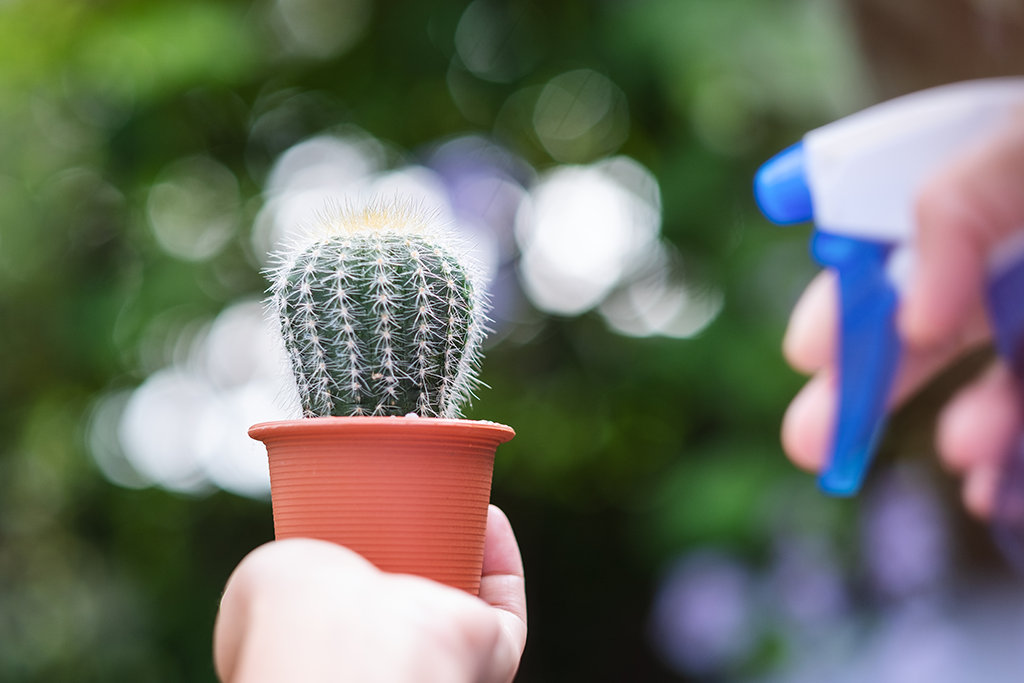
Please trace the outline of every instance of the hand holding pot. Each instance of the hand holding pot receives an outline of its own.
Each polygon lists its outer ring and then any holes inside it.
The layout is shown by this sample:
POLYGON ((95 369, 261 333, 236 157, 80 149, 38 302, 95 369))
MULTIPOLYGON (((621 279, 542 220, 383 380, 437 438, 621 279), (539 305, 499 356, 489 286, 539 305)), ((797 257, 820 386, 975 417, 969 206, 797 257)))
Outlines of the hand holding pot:
MULTIPOLYGON (((1018 115, 1012 125, 935 176, 918 195, 915 238, 919 257, 915 275, 899 312, 898 324, 907 350, 893 391, 892 402, 899 405, 965 350, 990 338, 991 332, 982 301, 989 254, 1024 228, 1024 115, 1018 115)), ((963 496, 966 507, 981 518, 991 515, 1002 461, 1020 426, 1020 401, 1009 369, 1001 362, 953 398, 940 417, 936 443, 945 465, 964 476, 963 496)), ((793 367, 814 376, 792 402, 783 421, 782 438, 785 450, 797 465, 815 471, 822 467, 836 410, 836 373, 834 359, 836 319, 834 278, 825 271, 809 285, 791 317, 784 343, 784 355, 793 367)))
POLYGON ((269 543, 248 554, 228 581, 215 628, 214 651, 217 673, 224 683, 267 683, 292 680, 310 683, 343 680, 398 683, 507 683, 514 678, 526 639, 526 612, 523 571, 518 547, 508 520, 497 507, 489 506, 484 561, 479 597, 420 577, 383 572, 352 551, 331 543, 308 539, 294 539, 269 543))

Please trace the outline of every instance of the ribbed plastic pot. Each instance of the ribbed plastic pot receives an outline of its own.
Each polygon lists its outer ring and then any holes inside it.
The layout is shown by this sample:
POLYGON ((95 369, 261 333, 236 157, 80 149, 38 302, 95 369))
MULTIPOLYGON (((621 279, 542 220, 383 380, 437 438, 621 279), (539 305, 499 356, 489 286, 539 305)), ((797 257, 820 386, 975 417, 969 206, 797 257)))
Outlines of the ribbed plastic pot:
POLYGON ((512 428, 491 422, 450 419, 397 417, 325 417, 263 423, 250 427, 249 436, 266 444, 269 459, 275 535, 278 540, 301 537, 332 541, 358 552, 384 571, 416 574, 478 595, 494 457, 497 446, 515 436, 512 428))

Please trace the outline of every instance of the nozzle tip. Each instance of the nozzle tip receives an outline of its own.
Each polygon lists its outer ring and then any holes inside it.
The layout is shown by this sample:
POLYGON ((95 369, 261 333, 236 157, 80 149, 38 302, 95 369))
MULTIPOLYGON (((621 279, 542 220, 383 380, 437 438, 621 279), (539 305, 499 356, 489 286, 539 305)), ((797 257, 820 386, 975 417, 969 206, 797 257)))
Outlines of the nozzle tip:
POLYGON ((803 143, 797 143, 776 155, 762 165, 755 176, 754 191, 757 204, 765 216, 774 223, 786 225, 807 221, 813 219, 813 211, 811 195, 806 180, 803 143))

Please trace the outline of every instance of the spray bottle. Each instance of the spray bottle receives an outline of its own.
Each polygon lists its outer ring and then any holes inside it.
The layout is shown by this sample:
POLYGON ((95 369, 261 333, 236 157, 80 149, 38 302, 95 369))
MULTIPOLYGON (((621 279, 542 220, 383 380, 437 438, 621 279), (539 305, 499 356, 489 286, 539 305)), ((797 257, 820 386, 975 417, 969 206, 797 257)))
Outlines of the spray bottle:
MULTIPOLYGON (((818 483, 828 495, 853 496, 860 488, 886 422, 889 397, 900 360, 901 344, 895 323, 896 308, 913 268, 915 198, 926 180, 961 153, 984 140, 1024 106, 1024 78, 1005 78, 967 82, 934 88, 888 101, 807 133, 802 141, 778 154, 762 166, 755 179, 755 194, 762 212, 775 223, 790 224, 813 220, 816 228, 811 240, 811 253, 821 265, 837 270, 840 294, 839 375, 839 411, 828 458, 818 483)), ((997 348, 1012 366, 1020 382, 1024 375, 1024 253, 1017 247, 994 258, 988 290, 988 310, 996 332, 997 348)), ((1024 529, 1024 465, 1017 464, 1003 478, 1017 481, 1018 500, 997 501, 1011 517, 1016 515, 1024 529)))

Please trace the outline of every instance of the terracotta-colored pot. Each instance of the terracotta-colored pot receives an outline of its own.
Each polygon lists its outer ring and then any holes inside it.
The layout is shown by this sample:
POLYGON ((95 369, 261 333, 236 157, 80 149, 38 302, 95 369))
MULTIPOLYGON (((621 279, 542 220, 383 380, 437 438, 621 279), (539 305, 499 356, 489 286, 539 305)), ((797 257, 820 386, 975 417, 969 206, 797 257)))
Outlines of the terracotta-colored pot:
POLYGON ((274 524, 277 539, 304 537, 332 541, 358 552, 384 571, 416 574, 478 594, 495 449, 515 435, 510 427, 488 422, 450 419, 395 417, 326 417, 263 423, 250 427, 249 436, 265 443, 269 456, 274 524))

